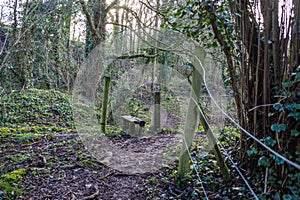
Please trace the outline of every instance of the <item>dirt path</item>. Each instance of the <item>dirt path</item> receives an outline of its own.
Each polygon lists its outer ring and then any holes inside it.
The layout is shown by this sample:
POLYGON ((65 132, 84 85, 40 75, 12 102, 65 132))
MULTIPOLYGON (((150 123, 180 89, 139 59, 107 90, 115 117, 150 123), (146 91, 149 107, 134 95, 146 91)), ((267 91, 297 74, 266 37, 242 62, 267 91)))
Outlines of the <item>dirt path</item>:
MULTIPOLYGON (((73 200, 77 199, 82 200, 94 199, 113 200, 126 200, 130 199, 134 200, 157 199, 202 199, 204 195, 199 181, 194 173, 189 174, 184 184, 180 185, 176 177, 176 171, 177 165, 176 161, 170 164, 166 167, 153 173, 135 174, 129 174, 112 169, 98 162, 86 149, 79 138, 77 134, 67 133, 59 133, 55 136, 51 133, 36 137, 22 137, 22 139, 17 137, 0 137, 0 200, 5 199, 24 199, 36 200, 45 199, 73 200), (26 169, 25 175, 8 176, 19 169, 26 169), (16 180, 8 180, 7 176, 16 180)), ((208 154, 198 162, 198 171, 203 179, 206 191, 209 199, 225 199, 248 198, 247 193, 240 180, 234 180, 228 183, 223 182, 222 176, 216 166, 215 159, 208 154)), ((147 138, 143 138, 113 137, 111 141, 135 151, 142 151, 145 147, 145 143, 151 144, 151 139, 147 138)), ((161 141, 163 146, 169 139, 174 138, 174 134, 169 135, 163 134, 154 140, 161 141)), ((195 158, 200 155, 196 146, 191 155, 195 158)), ((201 134, 196 137, 205 137, 201 134)))
MULTIPOLYGON (((76 134, 64 134, 55 137, 47 136, 31 141, 28 143, 20 143, 20 141, 11 141, 7 138, 1 140, 1 155, 0 160, 1 166, 1 171, 10 172, 17 169, 23 168, 27 169, 26 175, 22 177, 18 184, 18 188, 22 191, 16 199, 151 199, 156 198, 163 199, 171 196, 168 184, 172 184, 167 181, 163 183, 158 183, 160 177, 165 176, 162 171, 159 173, 152 173, 131 175, 114 170, 100 163, 89 154, 76 134)), ((127 147, 131 147, 134 142, 135 148, 139 146, 138 140, 134 139, 129 143, 128 139, 120 138, 113 138, 113 140, 120 143, 127 139, 127 147)), ((166 142, 167 136, 162 134, 161 138, 166 138, 160 141, 166 142)), ((18 192, 15 188, 12 192, 18 192)))

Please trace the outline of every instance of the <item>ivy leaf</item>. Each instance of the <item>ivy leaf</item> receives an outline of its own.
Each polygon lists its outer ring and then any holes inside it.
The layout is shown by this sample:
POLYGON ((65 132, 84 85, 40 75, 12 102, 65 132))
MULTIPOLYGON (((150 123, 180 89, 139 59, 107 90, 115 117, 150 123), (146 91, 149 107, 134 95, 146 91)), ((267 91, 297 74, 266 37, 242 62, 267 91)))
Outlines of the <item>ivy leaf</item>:
POLYGON ((300 118, 300 113, 298 112, 291 112, 293 113, 289 113, 288 116, 289 117, 293 117, 297 122, 300 118))
POLYGON ((169 23, 173 24, 174 25, 175 25, 176 19, 175 17, 177 16, 171 16, 170 21, 169 19, 169 23))
POLYGON ((256 154, 257 152, 257 151, 254 147, 252 148, 248 150, 247 149, 247 154, 250 156, 256 154))
POLYGON ((270 157, 271 157, 275 160, 278 165, 282 165, 284 162, 285 161, 281 159, 277 156, 273 154, 271 154, 270 157))
POLYGON ((188 62, 186 63, 184 63, 184 67, 188 68, 192 68, 193 66, 193 64, 188 62))
POLYGON ((285 107, 286 109, 291 111, 295 110, 295 104, 289 103, 285 105, 285 107))
POLYGON ((292 196, 288 194, 284 194, 286 195, 283 195, 283 200, 292 200, 292 196))
POLYGON ((270 147, 273 147, 276 143, 276 141, 269 136, 265 138, 265 144, 270 147))
POLYGON ((282 82, 282 86, 285 88, 291 87, 294 83, 295 82, 289 81, 287 82, 282 82))
POLYGON ((183 10, 186 12, 187 12, 191 11, 191 7, 187 7, 183 10))
POLYGON ((207 2, 205 1, 203 1, 199 4, 202 6, 206 6, 207 4, 207 2))
POLYGON ((275 103, 277 104, 273 104, 275 105, 273 106, 275 110, 277 110, 281 112, 285 109, 283 108, 282 104, 278 103, 275 103))
POLYGON ((217 18, 222 19, 226 18, 225 17, 223 14, 219 14, 218 16, 217 14, 217 18))
POLYGON ((269 159, 264 156, 263 156, 259 158, 258 162, 258 166, 267 167, 271 166, 270 165, 270 163, 269 159))
POLYGON ((293 129, 291 130, 291 134, 293 137, 297 137, 299 134, 299 132, 297 130, 293 129))
POLYGON ((298 80, 300 80, 300 73, 299 72, 297 73, 295 78, 298 80))
MULTIPOLYGON (((275 199, 273 200, 281 200, 280 194, 278 191, 273 198, 275 199)), ((279 182, 281 181, 277 181, 279 185, 280 184, 281 186, 282 182, 283 181, 279 182)))
POLYGON ((285 131, 286 129, 286 124, 272 124, 271 129, 273 131, 277 132, 278 133, 282 131, 285 131))
POLYGON ((289 97, 293 94, 292 93, 288 91, 284 91, 283 94, 285 97, 289 97))

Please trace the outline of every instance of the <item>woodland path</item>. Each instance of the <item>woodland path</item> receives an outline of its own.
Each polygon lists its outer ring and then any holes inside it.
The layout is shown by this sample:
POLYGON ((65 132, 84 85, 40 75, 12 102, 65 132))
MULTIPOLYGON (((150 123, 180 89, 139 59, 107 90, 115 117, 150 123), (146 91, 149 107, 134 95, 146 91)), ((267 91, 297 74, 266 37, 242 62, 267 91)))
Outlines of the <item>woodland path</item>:
MULTIPOLYGON (((77 134, 63 134, 55 136, 47 135, 42 138, 27 141, 20 144, 20 141, 12 141, 11 138, 1 138, 0 163, 0 170, 5 171, 11 171, 22 168, 27 169, 26 175, 22 177, 19 183, 19 188, 23 191, 17 199, 114 199, 167 199, 172 196, 179 198, 186 193, 192 188, 177 189, 175 185, 166 179, 162 179, 165 175, 167 169, 161 171, 156 173, 138 174, 132 175, 116 171, 100 163, 88 153, 77 134)), ((116 137, 112 139, 118 142, 127 138, 116 137)), ((131 140, 135 143, 134 147, 143 146, 136 143, 139 140, 131 140)), ((165 139, 167 135, 162 135, 165 139)))

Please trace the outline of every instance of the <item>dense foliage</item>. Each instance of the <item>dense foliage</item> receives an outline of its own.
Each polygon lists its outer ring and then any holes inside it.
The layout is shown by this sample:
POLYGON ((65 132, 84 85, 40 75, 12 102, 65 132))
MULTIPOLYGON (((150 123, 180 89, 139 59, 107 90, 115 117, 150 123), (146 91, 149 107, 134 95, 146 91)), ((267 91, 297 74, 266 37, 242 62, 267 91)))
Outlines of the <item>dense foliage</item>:
MULTIPOLYGON (((163 69, 158 69, 157 64, 161 64, 165 67, 181 68, 172 52, 159 49, 153 44, 142 43, 149 37, 153 42, 161 36, 151 29, 173 32, 180 32, 207 50, 211 57, 222 66, 222 77, 228 93, 235 101, 235 111, 233 118, 257 140, 250 139, 242 130, 238 134, 235 128, 229 126, 219 131, 220 142, 232 156, 255 191, 261 199, 299 199, 300 175, 298 170, 273 154, 257 142, 260 141, 294 163, 300 164, 300 36, 300 0, 285 1, 283 6, 279 0, 190 0, 169 1, 128 0, 124 1, 82 0, 52 0, 45 1, 33 0, 27 1, 15 0, 6 2, 10 14, 6 16, 0 12, 0 131, 1 141, 9 143, 10 139, 19 144, 37 141, 42 137, 41 133, 67 131, 74 126, 70 97, 62 92, 71 93, 78 69, 83 60, 95 46, 119 34, 123 40, 118 44, 113 44, 112 49, 124 48, 128 52, 122 56, 106 71, 112 75, 112 87, 116 86, 120 77, 138 63, 153 65, 153 76, 148 78, 154 82, 155 73, 163 74, 163 69), (136 33, 129 35, 128 30, 136 29, 136 33)), ((230 196, 229 184, 213 184, 210 178, 216 182, 221 179, 218 173, 212 173, 216 166, 212 155, 201 156, 198 147, 204 143, 201 139, 194 144, 193 157, 197 161, 194 170, 204 174, 204 182, 209 190, 219 194, 209 196, 215 198, 249 198, 244 186, 234 187, 234 194, 230 196)), ((123 101, 129 114, 144 118, 147 123, 151 121, 150 116, 143 114, 150 111, 149 106, 153 100, 151 91, 145 97, 146 85, 136 89, 136 93, 123 101)), ((10 186, 19 180, 27 171, 21 168, 4 173, 0 180, 0 187, 9 193, 15 192, 17 197, 18 190, 10 186)), ((173 124, 177 123, 179 102, 168 90, 162 92, 163 105, 173 117, 173 124)), ((184 180, 177 179, 175 166, 166 172, 171 178, 167 180, 177 182, 180 187, 185 183, 189 185, 198 178, 194 172, 188 173, 184 180)), ((198 198, 200 185, 199 181, 189 190, 185 190, 181 198, 198 198)), ((119 138, 121 132, 120 127, 111 126, 106 130, 119 138)), ((96 114, 100 116, 102 88, 98 88, 98 98, 96 114)), ((191 83, 192 75, 192 66, 186 68, 189 74, 182 73, 191 83)), ((232 184, 244 184, 240 181, 232 180, 232 184)), ((232 166, 230 171, 239 178, 232 166)), ((110 103, 114 103, 114 97, 110 97, 110 103)), ((158 178, 149 181, 156 184, 158 178)), ((164 175, 160 183, 165 182, 164 175)), ((230 122, 226 125, 234 125, 230 122)), ((172 129, 164 132, 172 132, 172 129)))
MULTIPOLYGON (((223 73, 224 83, 229 85, 236 104, 237 112, 237 119, 240 125, 247 130, 266 145, 285 157, 298 164, 300 163, 299 156, 300 151, 299 134, 299 104, 299 44, 300 36, 299 23, 300 17, 298 1, 292 1, 294 8, 287 6, 279 7, 278 1, 225 1, 219 0, 215 1, 207 0, 193 1, 189 0, 176 7, 165 12, 165 27, 172 31, 180 31, 209 49, 214 53, 216 49, 224 55, 226 63, 223 73), (288 14, 294 12, 293 17, 288 14), (283 20, 289 18, 290 22, 283 20), (290 31, 287 27, 292 27, 290 31)), ((299 187, 299 171, 268 151, 254 140, 249 140, 245 133, 241 132, 238 161, 244 169, 258 192, 261 198, 278 198, 282 196, 285 200, 294 197, 299 199, 299 191, 295 188, 299 187)))
POLYGON ((71 102, 70 97, 58 91, 52 90, 43 90, 31 89, 26 91, 13 91, 9 93, 3 92, 0 93, 0 100, 1 104, 0 109, 0 127, 9 127, 28 126, 43 125, 48 126, 73 127, 73 116, 71 102))

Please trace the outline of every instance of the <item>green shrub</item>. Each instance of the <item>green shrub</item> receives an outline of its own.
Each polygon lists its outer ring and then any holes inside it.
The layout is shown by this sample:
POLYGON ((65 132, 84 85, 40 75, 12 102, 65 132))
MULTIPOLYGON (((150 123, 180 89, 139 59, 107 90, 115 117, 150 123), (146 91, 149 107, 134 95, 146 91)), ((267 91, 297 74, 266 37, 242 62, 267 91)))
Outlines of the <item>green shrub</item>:
POLYGON ((65 94, 58 91, 52 90, 46 90, 30 89, 25 91, 11 91, 10 93, 0 92, 0 127, 15 127, 26 126, 43 125, 52 126, 73 127, 73 114, 71 104, 71 100, 69 96, 65 94))

